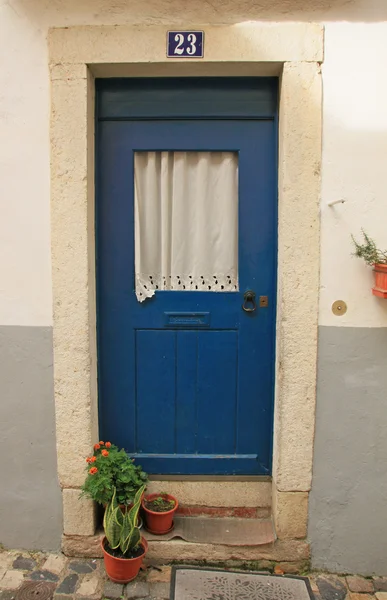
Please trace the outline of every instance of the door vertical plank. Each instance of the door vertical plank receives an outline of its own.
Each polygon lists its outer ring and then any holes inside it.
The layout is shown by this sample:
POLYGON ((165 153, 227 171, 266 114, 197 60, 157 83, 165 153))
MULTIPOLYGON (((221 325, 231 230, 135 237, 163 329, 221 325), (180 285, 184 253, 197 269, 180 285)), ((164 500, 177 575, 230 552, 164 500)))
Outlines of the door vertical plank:
POLYGON ((135 397, 134 392, 135 370, 135 333, 128 308, 128 299, 132 291, 132 280, 127 275, 133 269, 134 261, 133 247, 128 242, 128 232, 133 229, 133 212, 130 204, 124 199, 130 196, 131 183, 133 179, 133 168, 123 147, 124 135, 110 127, 110 123, 100 123, 98 127, 99 142, 96 155, 97 162, 96 211, 97 328, 98 362, 99 431, 100 439, 110 440, 131 453, 136 452, 135 437, 135 397))
POLYGON ((241 312, 239 331, 239 400, 237 416, 238 424, 236 454, 256 454, 260 467, 268 473, 271 465, 271 448, 273 413, 275 318, 276 249, 276 197, 275 124, 271 122, 261 123, 259 137, 253 131, 245 132, 249 150, 240 153, 240 192, 243 202, 240 206, 240 230, 241 234, 239 251, 240 261, 240 282, 242 290, 251 289, 257 293, 257 307, 254 313, 241 312), (270 303, 264 308, 259 307, 259 295, 267 295, 270 303))
POLYGON ((237 345, 238 335, 236 331, 207 331, 198 333, 198 452, 204 454, 233 454, 235 450, 235 423, 237 384, 237 345))
POLYGON ((176 453, 181 454, 191 454, 196 452, 197 420, 196 412, 197 372, 197 331, 177 331, 177 364, 176 387, 176 453))
POLYGON ((174 331, 138 330, 137 334, 136 359, 136 376, 137 380, 136 393, 137 421, 137 451, 149 453, 174 453, 175 447, 175 395, 176 351, 176 335, 174 331))

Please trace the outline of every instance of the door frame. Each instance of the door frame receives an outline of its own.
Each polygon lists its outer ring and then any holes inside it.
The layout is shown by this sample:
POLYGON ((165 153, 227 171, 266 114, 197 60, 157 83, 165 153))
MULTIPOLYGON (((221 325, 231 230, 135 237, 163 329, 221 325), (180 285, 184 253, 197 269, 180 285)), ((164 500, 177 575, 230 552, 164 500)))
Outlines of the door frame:
POLYGON ((49 30, 49 52, 51 83, 51 191, 54 359, 54 380, 59 481, 63 490, 64 534, 92 536, 95 531, 94 503, 79 499, 79 489, 84 479, 84 458, 98 439, 98 420, 95 285, 94 187, 94 77, 275 75, 280 78, 278 189, 278 251, 275 404, 272 490, 273 512, 278 537, 284 539, 306 537, 308 500, 311 483, 314 433, 319 279, 319 223, 322 99, 320 64, 323 60, 323 27, 308 23, 247 23, 236 26, 206 27, 205 59, 166 59, 165 47, 167 26, 73 27, 49 30), (69 450, 70 439, 76 440, 76 449, 69 450))

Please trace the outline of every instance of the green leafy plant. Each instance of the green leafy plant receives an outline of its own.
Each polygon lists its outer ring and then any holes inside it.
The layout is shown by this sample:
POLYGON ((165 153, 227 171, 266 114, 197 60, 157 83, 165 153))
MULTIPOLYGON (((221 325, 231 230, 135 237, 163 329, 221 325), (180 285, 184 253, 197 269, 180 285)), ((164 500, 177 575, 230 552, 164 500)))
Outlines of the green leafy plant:
POLYGON ((152 500, 146 500, 145 503, 147 509, 157 512, 167 512, 171 510, 175 507, 175 501, 171 499, 168 499, 167 494, 162 492, 156 498, 152 498, 152 500))
POLYGON ((352 239, 355 246, 355 250, 354 255, 358 257, 363 259, 368 265, 372 266, 376 264, 387 264, 387 251, 384 251, 377 248, 376 244, 372 238, 362 229, 363 243, 358 243, 352 234, 352 239))
POLYGON ((103 523, 106 538, 111 549, 114 550, 119 548, 124 557, 130 558, 132 553, 137 549, 141 541, 141 536, 140 531, 137 525, 138 521, 138 515, 141 503, 141 498, 146 486, 143 486, 136 491, 133 505, 129 510, 126 506, 124 510, 121 509, 117 500, 116 488, 114 489, 112 498, 108 504, 105 511, 103 523))
POLYGON ((127 506, 133 503, 136 495, 137 491, 147 485, 148 477, 139 464, 135 467, 134 460, 129 457, 124 449, 120 449, 110 442, 100 442, 94 445, 94 451, 93 456, 87 458, 87 474, 85 482, 81 489, 81 495, 91 499, 102 505, 106 505, 112 500, 114 492, 116 493, 116 499, 119 504, 127 506))

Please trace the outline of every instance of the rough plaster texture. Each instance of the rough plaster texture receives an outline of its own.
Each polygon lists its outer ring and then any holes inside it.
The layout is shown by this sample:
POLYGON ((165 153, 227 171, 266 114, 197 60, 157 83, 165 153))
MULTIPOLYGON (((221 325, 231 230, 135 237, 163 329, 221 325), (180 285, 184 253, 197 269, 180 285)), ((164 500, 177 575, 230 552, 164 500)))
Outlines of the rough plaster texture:
POLYGON ((276 533, 279 539, 302 539, 306 537, 307 533, 308 505, 308 492, 279 492, 273 485, 273 512, 275 528, 276 533))
POLYGON ((82 78, 68 81, 55 79, 52 84, 52 126, 51 130, 52 148, 52 251, 54 302, 54 361, 58 462, 59 477, 62 487, 79 487, 84 481, 84 461, 97 437, 96 398, 92 392, 95 388, 92 365, 95 361, 95 336, 91 337, 90 331, 95 323, 92 295, 94 275, 89 276, 90 251, 94 259, 94 245, 88 244, 89 226, 88 186, 92 186, 93 172, 89 175, 89 154, 93 145, 88 143, 87 121, 88 103, 88 73, 85 65, 82 78), (71 437, 77 440, 77 452, 68 452, 68 441, 71 437))
POLYGON ((271 482, 255 481, 236 482, 230 481, 191 481, 160 481, 154 480, 149 483, 148 488, 149 493, 159 492, 160 489, 177 497, 181 504, 192 505, 218 507, 271 507, 271 482))
POLYGON ((364 22, 387 21, 387 8, 383 0, 315 0, 306 6, 304 0, 266 0, 239 2, 224 0, 220 5, 216 2, 209 4, 200 0, 195 0, 182 10, 180 0, 153 0, 149 5, 146 14, 141 0, 134 0, 129 4, 120 0, 67 0, 65 7, 62 0, 52 0, 49 4, 44 0, 12 0, 9 4, 17 14, 33 23, 39 23, 42 27, 99 24, 113 25, 126 23, 135 24, 184 24, 188 21, 194 23, 237 24, 245 22, 261 20, 278 21, 343 21, 347 20, 364 22))
POLYGON ((84 498, 80 498, 80 489, 64 489, 62 493, 63 499, 63 531, 65 535, 77 535, 90 536, 94 534, 95 530, 95 505, 91 500, 84 498))
MULTIPOLYGON (((206 26, 206 48, 204 62, 247 62, 279 63, 290 61, 319 61, 323 60, 322 26, 317 24, 291 23, 287 24, 269 23, 241 23, 238 27, 206 26)), ((78 64, 83 62, 91 66, 95 64, 101 65, 106 64, 147 62, 172 64, 183 61, 190 65, 197 60, 189 59, 167 59, 165 49, 166 27, 133 26, 105 27, 76 27, 69 29, 52 29, 49 35, 49 54, 51 64, 78 64)))
POLYGON ((2 450, 0 464, 0 542, 6 546, 30 549, 55 550, 59 548, 62 529, 62 503, 57 477, 55 441, 54 403, 52 369, 52 332, 50 327, 24 327, 0 326, 0 337, 1 394, 0 403, 0 438, 2 442, 2 450))
POLYGON ((278 296, 277 319, 277 364, 273 472, 273 478, 279 491, 305 491, 310 490, 314 428, 319 270, 319 210, 321 161, 321 82, 319 66, 314 63, 285 63, 281 83, 279 146, 279 167, 278 296))
POLYGON ((313 483, 310 499, 308 536, 311 542, 313 562, 313 567, 342 572, 387 575, 386 547, 387 533, 386 507, 387 501, 386 457, 387 453, 387 419, 386 400, 387 378, 387 328, 345 328, 321 327, 319 333, 319 356, 317 412, 313 483))

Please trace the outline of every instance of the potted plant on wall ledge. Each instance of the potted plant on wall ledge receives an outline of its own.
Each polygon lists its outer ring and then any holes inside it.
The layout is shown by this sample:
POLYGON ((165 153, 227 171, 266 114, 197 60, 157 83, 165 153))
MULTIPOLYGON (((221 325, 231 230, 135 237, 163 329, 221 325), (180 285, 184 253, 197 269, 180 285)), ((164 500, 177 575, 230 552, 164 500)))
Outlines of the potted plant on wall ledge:
POLYGON ((178 507, 178 502, 176 498, 169 494, 165 493, 153 493, 143 498, 142 505, 145 515, 146 523, 146 527, 149 532, 158 535, 162 535, 167 533, 173 529, 173 521, 174 515, 178 507))
POLYGON ((387 298, 387 251, 385 251, 378 249, 373 239, 362 229, 363 239, 363 243, 358 243, 352 235, 352 239, 355 246, 355 251, 354 255, 364 260, 369 265, 374 267, 375 279, 375 286, 372 290, 372 293, 376 296, 383 298, 387 298))
POLYGON ((137 576, 148 547, 145 539, 141 537, 140 531, 137 525, 141 499, 145 489, 145 485, 136 492, 133 504, 131 508, 125 507, 123 511, 118 503, 116 495, 116 490, 113 491, 113 496, 106 508, 103 523, 105 535, 101 543, 104 557, 104 563, 107 574, 112 581, 123 584, 130 582, 137 576))

